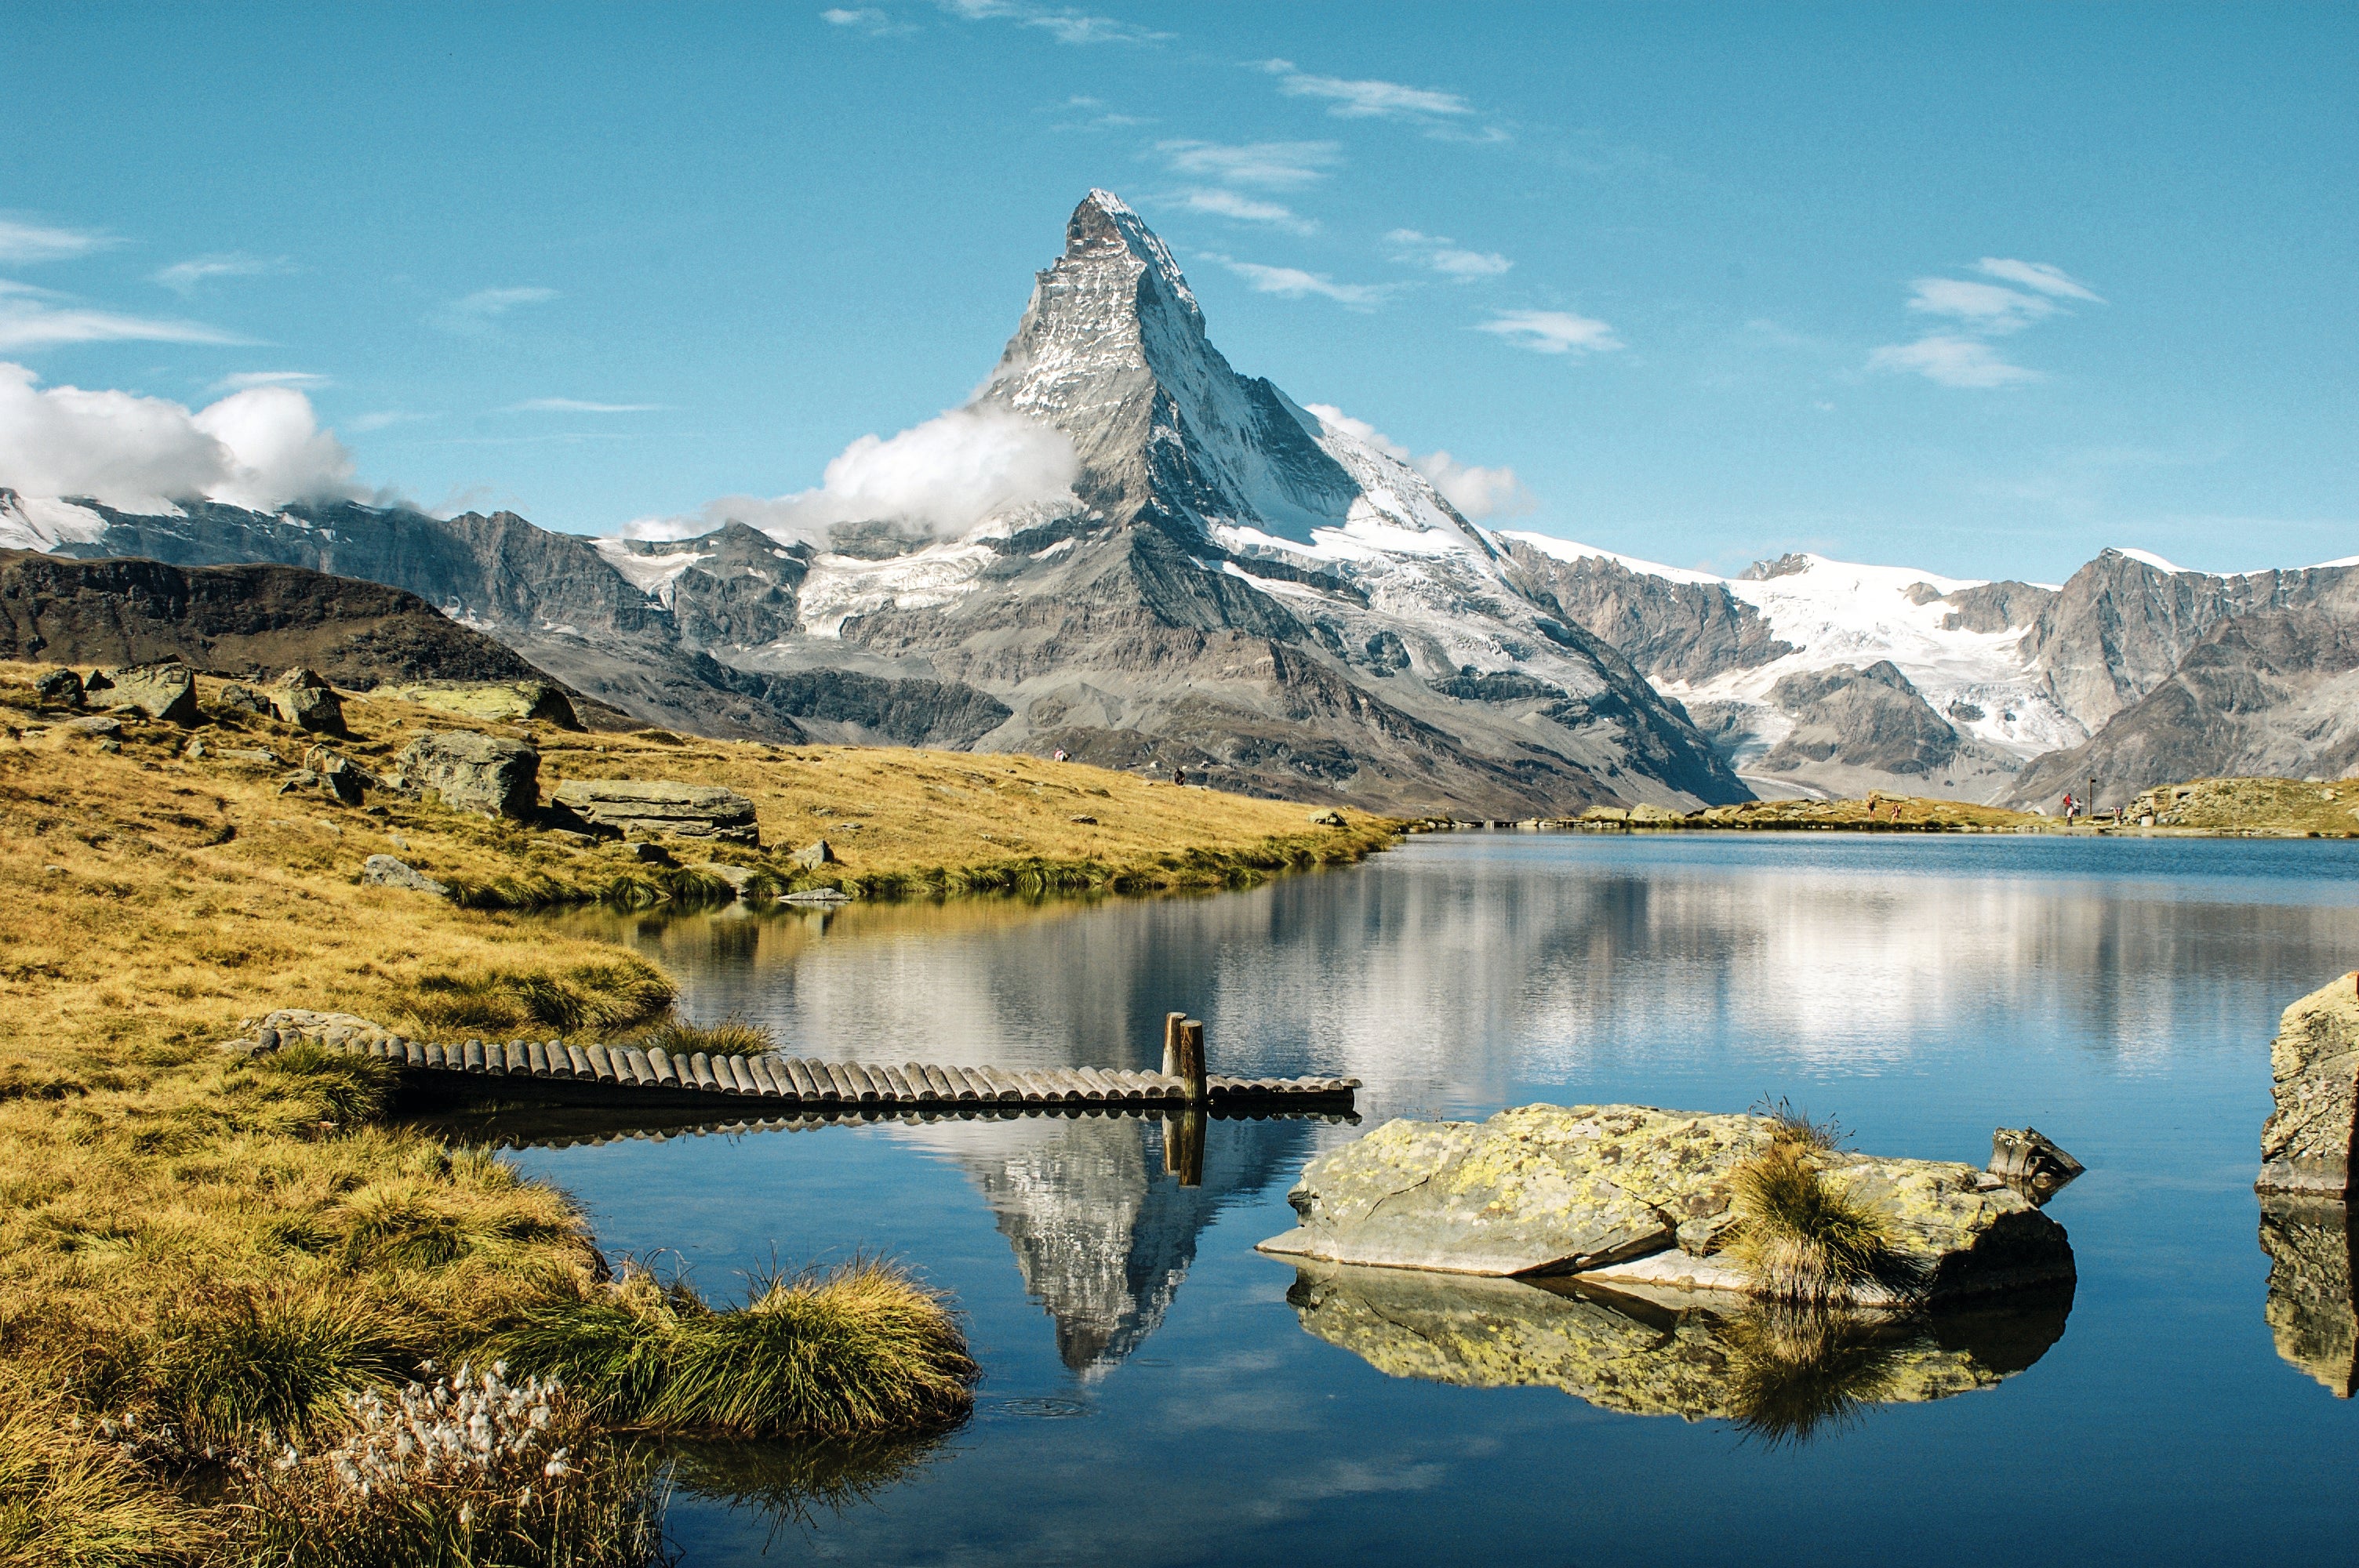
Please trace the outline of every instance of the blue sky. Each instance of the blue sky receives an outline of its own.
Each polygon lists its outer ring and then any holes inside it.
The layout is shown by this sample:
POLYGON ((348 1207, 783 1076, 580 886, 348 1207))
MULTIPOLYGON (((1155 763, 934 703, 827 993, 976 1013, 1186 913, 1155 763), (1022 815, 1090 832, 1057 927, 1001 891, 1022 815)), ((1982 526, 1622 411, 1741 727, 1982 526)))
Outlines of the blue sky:
POLYGON ((856 437, 903 429, 958 403, 991 366, 1073 203, 1093 184, 1123 193, 1171 243, 1231 362, 1425 452, 1514 470, 1519 511, 1486 519, 1716 570, 1796 547, 1963 575, 2060 579, 2104 544, 2136 545, 2210 570, 2303 564, 2359 552, 2359 7, 2317 6, 1143 6, 881 1, 876 5, 628 8, 8 6, 0 26, 12 103, 0 146, 0 354, 48 387, 117 388, 198 407, 271 376, 306 395, 365 481, 438 507, 509 505, 545 525, 600 533, 728 493, 801 491, 856 437))

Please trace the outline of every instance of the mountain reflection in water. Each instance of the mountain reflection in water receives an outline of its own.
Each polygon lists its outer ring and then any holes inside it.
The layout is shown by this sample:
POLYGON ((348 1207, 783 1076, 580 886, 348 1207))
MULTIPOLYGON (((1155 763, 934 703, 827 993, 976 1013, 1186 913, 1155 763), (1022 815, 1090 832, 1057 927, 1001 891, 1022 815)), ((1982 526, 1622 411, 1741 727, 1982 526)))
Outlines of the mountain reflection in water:
POLYGON ((2062 1335, 2072 1300, 2071 1286, 2013 1292, 1920 1315, 1896 1316, 1831 1309, 1776 1308, 1701 1292, 1628 1293, 1555 1281, 1540 1282, 1332 1265, 1301 1265, 1288 1298, 1307 1332, 1353 1353, 1386 1375, 1479 1387, 1552 1385, 1598 1408, 1631 1413, 1728 1420, 1774 1445, 1799 1442, 1875 1403, 1927 1401, 1991 1386, 2035 1363, 2062 1335))
POLYGON ((1155 1330, 1195 1258, 1198 1238, 1224 1206, 1253 1196, 1303 1162, 1314 1124, 1299 1121, 1223 1121, 1204 1145, 1202 1184, 1189 1187, 1165 1170, 1163 1118, 1121 1117, 1026 1118, 1006 1121, 920 1125, 896 1135, 928 1147, 962 1171, 982 1195, 1013 1251, 1027 1291, 1053 1318, 1059 1358, 1084 1379, 1095 1378, 1128 1357, 1155 1330))

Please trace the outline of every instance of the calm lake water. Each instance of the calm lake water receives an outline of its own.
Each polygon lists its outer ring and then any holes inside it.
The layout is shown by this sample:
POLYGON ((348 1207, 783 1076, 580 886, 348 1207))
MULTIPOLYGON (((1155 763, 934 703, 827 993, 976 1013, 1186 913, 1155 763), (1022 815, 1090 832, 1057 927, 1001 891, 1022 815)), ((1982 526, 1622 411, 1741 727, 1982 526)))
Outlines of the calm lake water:
MULTIPOLYGON (((1155 1067, 1165 1011, 1203 1018, 1214 1071, 1358 1075, 1363 1123, 1213 1121, 1197 1188, 1163 1174, 1161 1121, 1093 1118, 846 1127, 523 1149, 514 1158, 580 1196, 606 1248, 684 1263, 709 1294, 732 1294, 744 1270, 885 1253, 956 1294, 986 1375, 969 1426, 914 1451, 710 1450, 686 1455, 670 1527, 691 1565, 831 1559, 866 1563, 1714 1563, 1771 1555, 1836 1563, 2350 1562, 2359 1538, 2359 1405, 2278 1351, 2338 1331, 2287 1275, 2273 1307, 2253 1183, 2278 1011, 2359 960, 2359 846, 2340 843, 1461 835, 1415 840, 1361 867, 1217 896, 1028 905, 988 902, 663 920, 581 916, 680 975, 692 1017, 744 1011, 798 1054, 871 1060, 1155 1067), (1536 1325, 1538 1352, 1482 1372, 1431 1354, 1434 1302, 1321 1289, 1251 1247, 1294 1223, 1283 1196, 1307 1158, 1392 1116, 1473 1117, 1533 1100, 1741 1110, 1767 1094, 1840 1117, 1864 1152, 1984 1162, 1994 1125, 2037 1125, 2091 1168, 2049 1206, 2071 1235, 2080 1279, 2069 1299, 1926 1333, 1908 1367, 1980 1369, 1951 1398, 1864 1404, 1808 1431, 1754 1419, 1723 1326, 1606 1312, 1518 1283, 1490 1320, 1536 1325), (1624 1391, 1585 1400, 1584 1356, 1611 1342, 1624 1391), (1630 1412, 1669 1388, 1695 1418, 1630 1412)), ((2330 1275, 2343 1233, 2305 1232, 2330 1275)))

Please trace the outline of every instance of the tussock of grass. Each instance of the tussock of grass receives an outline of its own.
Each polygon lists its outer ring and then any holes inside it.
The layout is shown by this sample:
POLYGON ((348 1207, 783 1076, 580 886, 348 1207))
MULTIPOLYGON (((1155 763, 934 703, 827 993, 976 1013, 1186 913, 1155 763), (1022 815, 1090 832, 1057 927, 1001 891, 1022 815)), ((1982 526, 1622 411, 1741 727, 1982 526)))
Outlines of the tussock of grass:
POLYGON ((509 1033, 537 1026, 563 1033, 605 1035, 643 1022, 668 1009, 676 992, 669 979, 646 962, 629 954, 615 954, 558 969, 491 968, 464 972, 430 972, 419 977, 397 1017, 433 1035, 474 1031, 509 1033))
POLYGON ((1753 1293, 1770 1301, 1800 1303, 1848 1303, 1860 1286, 1892 1274, 1892 1251, 1882 1217, 1853 1200, 1840 1182, 1830 1180, 1817 1158, 1821 1151, 1802 1137, 1774 1137, 1767 1149, 1738 1164, 1732 1180, 1734 1219, 1723 1249, 1751 1275, 1753 1293))
POLYGON ((374 1303, 312 1291, 249 1288, 200 1299, 178 1307, 135 1346, 114 1379, 95 1379, 92 1391, 110 1408, 145 1408, 177 1430, 191 1451, 229 1449, 259 1437, 305 1436, 337 1420, 346 1395, 392 1379, 405 1363, 404 1346, 374 1303))
POLYGON ((733 1012, 713 1025, 701 1025, 678 1018, 668 1019, 638 1037, 642 1047, 659 1047, 675 1056, 701 1052, 710 1055, 754 1055, 777 1050, 777 1042, 770 1031, 747 1020, 742 1013, 733 1012))
POLYGON ((944 1427, 965 1417, 979 1368, 969 1357, 954 1314, 942 1298, 889 1265, 864 1260, 828 1272, 762 1279, 745 1308, 715 1312, 679 1281, 665 1287, 640 1268, 627 1268, 614 1282, 570 1301, 537 1303, 517 1315, 493 1341, 517 1368, 559 1379, 603 1419, 620 1427, 766 1438, 794 1433, 855 1434, 944 1427))
POLYGON ((73 1429, 62 1410, 38 1402, 0 1410, 0 1563, 14 1568, 133 1568, 162 1563, 207 1544, 212 1534, 197 1511, 150 1476, 120 1449, 73 1429))

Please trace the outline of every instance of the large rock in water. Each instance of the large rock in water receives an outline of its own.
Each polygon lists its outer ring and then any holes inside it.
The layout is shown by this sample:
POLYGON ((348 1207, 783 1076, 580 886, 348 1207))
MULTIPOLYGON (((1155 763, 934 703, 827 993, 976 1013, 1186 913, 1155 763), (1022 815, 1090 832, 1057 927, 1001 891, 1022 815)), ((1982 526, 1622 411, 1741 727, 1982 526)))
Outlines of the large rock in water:
MULTIPOLYGON (((1297 1230, 1259 1244, 1266 1252, 1326 1261, 1489 1275, 1551 1275, 1608 1269, 1635 1283, 1742 1290, 1748 1281, 1714 1252, 1732 1220, 1732 1181, 1738 1163, 1768 1145, 1774 1124, 1766 1118, 1685 1112, 1627 1105, 1562 1107, 1535 1105, 1503 1111, 1484 1123, 1395 1121, 1311 1162, 1288 1197, 1302 1221, 1297 1230)), ((2072 1256, 2063 1229, 2002 1181, 1962 1162, 1882 1159, 1834 1151, 1821 1161, 1829 1176, 1886 1221, 1895 1250, 1928 1299, 2074 1277, 2072 1256)))
POLYGON ((636 830, 691 838, 704 838, 758 845, 759 836, 755 805, 748 797, 723 787, 668 781, 614 780, 567 780, 553 792, 553 801, 593 823, 625 831, 636 830))
POLYGON ((1553 1386, 1600 1408, 1634 1414, 1735 1420, 1773 1437, 1798 1437, 1864 1403, 1926 1401, 1988 1387, 2036 1362, 2062 1334, 2071 1305, 2071 1287, 2060 1285, 1925 1316, 1774 1312, 1718 1294, 1679 1297, 1599 1290, 1576 1281, 1539 1283, 1305 1262, 1287 1297, 1306 1331, 1358 1356, 1385 1374, 1474 1387, 1553 1386))
POLYGON ((429 731, 411 742, 398 758, 405 780, 413 786, 436 792, 450 809, 516 818, 527 816, 538 806, 538 752, 520 742, 464 731, 429 731))
POLYGON ((2343 977, 2290 1005, 2281 1016, 2280 1029, 2271 1046, 2274 1109, 2262 1129, 2262 1169, 2256 1187, 2261 1192, 2300 1194, 2342 1200, 2349 1190, 2355 1117, 2359 1117, 2359 972, 2343 977))

